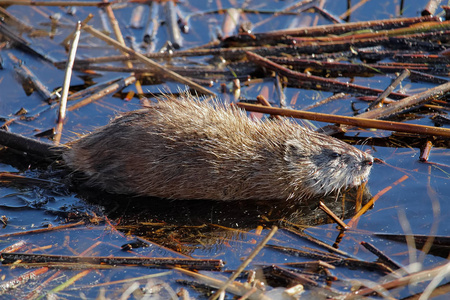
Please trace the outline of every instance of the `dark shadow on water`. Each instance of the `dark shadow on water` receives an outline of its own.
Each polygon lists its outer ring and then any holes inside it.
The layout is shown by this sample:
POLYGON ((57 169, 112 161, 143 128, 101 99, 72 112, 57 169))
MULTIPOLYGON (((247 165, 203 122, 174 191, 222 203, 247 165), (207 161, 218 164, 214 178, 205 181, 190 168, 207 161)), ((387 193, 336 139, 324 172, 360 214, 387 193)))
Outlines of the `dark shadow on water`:
MULTIPOLYGON (((325 213, 318 208, 320 201, 324 202, 334 213, 343 219, 353 217, 355 210, 356 189, 348 190, 336 200, 336 195, 331 195, 327 197, 310 199, 306 201, 233 201, 226 202, 201 200, 171 200, 147 197, 133 197, 121 195, 113 195, 95 190, 83 189, 78 191, 79 195, 88 202, 103 207, 106 215, 117 222, 117 228, 125 233, 139 236, 183 253, 187 254, 199 247, 217 247, 223 239, 231 240, 242 239, 234 235, 256 229, 260 224, 264 228, 288 223, 307 227, 333 222, 325 213)), ((372 197, 367 188, 363 193, 362 206, 372 197)))
MULTIPOLYGON (((164 222, 169 224, 197 226, 211 223, 233 228, 253 228, 258 225, 275 223, 281 220, 307 226, 313 226, 330 222, 327 217, 318 207, 320 201, 324 202, 335 214, 344 219, 352 216, 355 208, 356 189, 348 190, 336 199, 336 195, 329 196, 300 201, 259 201, 255 200, 239 201, 182 200, 172 200, 150 197, 136 197, 124 195, 114 195, 91 189, 84 189, 77 191, 80 197, 93 204, 100 205, 105 208, 105 212, 111 220, 120 218, 122 222, 130 223, 147 222, 164 222)), ((366 189, 363 193, 363 205, 371 198, 370 192, 366 189)))

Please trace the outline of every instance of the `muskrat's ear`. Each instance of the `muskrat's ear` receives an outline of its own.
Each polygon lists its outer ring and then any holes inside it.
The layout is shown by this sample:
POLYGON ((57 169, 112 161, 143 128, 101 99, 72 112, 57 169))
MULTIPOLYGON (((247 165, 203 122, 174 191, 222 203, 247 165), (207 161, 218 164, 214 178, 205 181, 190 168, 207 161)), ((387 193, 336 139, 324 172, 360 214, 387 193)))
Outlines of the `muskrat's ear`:
POLYGON ((293 159, 297 160, 298 159, 303 158, 305 157, 304 148, 298 140, 287 140, 285 143, 285 159, 289 161, 293 159))

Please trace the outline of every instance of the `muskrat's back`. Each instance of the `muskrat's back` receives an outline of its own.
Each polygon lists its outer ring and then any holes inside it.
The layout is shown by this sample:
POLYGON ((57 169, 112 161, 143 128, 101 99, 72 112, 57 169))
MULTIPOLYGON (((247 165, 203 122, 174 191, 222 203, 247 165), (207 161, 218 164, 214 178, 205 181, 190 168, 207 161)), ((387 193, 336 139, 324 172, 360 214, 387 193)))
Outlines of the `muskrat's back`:
POLYGON ((276 121, 254 122, 238 109, 227 107, 217 103, 211 104, 199 101, 191 95, 185 95, 182 99, 161 101, 150 108, 127 113, 91 134, 73 143, 72 149, 65 152, 63 156, 67 166, 82 172, 88 177, 88 183, 113 193, 142 195, 174 199, 211 199, 215 200, 278 199, 298 198, 327 193, 349 186, 356 186, 367 178, 373 160, 371 156, 337 139, 311 131, 289 121, 276 121))

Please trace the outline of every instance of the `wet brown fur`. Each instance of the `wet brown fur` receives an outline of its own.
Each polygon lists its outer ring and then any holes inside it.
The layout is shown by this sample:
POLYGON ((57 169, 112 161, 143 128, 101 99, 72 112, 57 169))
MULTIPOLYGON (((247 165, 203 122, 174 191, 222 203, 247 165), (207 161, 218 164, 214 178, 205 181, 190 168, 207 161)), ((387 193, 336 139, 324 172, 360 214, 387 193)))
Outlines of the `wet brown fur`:
POLYGON ((368 176, 373 160, 371 156, 339 140, 304 128, 290 121, 252 121, 246 116, 245 112, 216 103, 210 104, 201 101, 191 95, 187 94, 178 100, 168 97, 150 108, 126 113, 114 120, 108 125, 73 143, 71 150, 66 151, 63 156, 67 166, 86 174, 89 184, 113 193, 142 195, 173 199, 193 199, 236 200, 257 199, 261 200, 303 198, 332 192, 348 186, 357 186, 368 176))

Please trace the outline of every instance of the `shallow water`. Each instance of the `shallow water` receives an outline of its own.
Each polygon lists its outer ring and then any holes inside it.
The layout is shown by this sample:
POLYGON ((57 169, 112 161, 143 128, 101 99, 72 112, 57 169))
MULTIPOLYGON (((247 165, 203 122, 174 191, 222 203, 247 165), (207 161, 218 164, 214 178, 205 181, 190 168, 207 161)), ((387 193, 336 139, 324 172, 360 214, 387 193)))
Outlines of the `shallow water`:
MULTIPOLYGON (((256 231, 258 225, 265 227, 264 236, 272 224, 292 223, 313 226, 306 230, 309 234, 332 245, 340 232, 317 207, 318 198, 305 203, 262 203, 256 202, 217 203, 210 201, 167 201, 110 195, 80 185, 54 163, 39 163, 21 154, 2 151, 0 155, 0 172, 16 172, 26 177, 55 181, 51 184, 31 182, 5 184, 0 187, 0 215, 7 218, 7 224, 1 228, 0 235, 40 228, 104 214, 124 233, 141 236, 192 257, 222 259, 226 261, 225 270, 235 270, 262 237, 256 231)), ((369 142, 358 148, 368 151, 387 164, 374 164, 368 185, 368 193, 374 195, 389 188, 378 200, 373 208, 360 218, 355 230, 347 232, 337 247, 363 260, 375 261, 376 257, 360 246, 359 241, 369 241, 403 266, 419 258, 427 268, 445 260, 439 256, 429 255, 413 250, 414 255, 409 255, 407 245, 375 237, 373 233, 440 235, 448 236, 450 228, 447 221, 450 215, 450 162, 447 141, 439 142, 432 150, 428 163, 419 162, 420 147, 424 139, 417 143, 386 131, 358 130, 347 132, 345 139, 383 138, 390 146, 373 145, 369 142)), ((30 136, 54 127, 58 110, 49 106, 36 91, 27 95, 15 73, 9 54, 17 56, 51 91, 61 86, 64 73, 49 62, 18 49, 7 47, 0 51, 3 61, 3 68, 0 72, 0 117, 9 120, 23 107, 35 119, 17 120, 8 126, 11 131, 30 136)), ((38 253, 78 255, 97 241, 100 246, 86 255, 132 255, 164 256, 169 255, 159 247, 139 248, 130 253, 120 250, 120 246, 135 239, 112 230, 106 222, 99 225, 81 226, 71 230, 20 236, 1 239, 0 249, 24 238, 31 248, 52 246, 38 253)), ((216 1, 191 1, 179 5, 183 14, 189 16, 190 32, 184 37, 184 50, 210 42, 210 29, 222 24, 223 15, 215 12, 218 8, 240 7, 244 6, 267 11, 275 10, 290 5, 293 1, 269 1, 262 4, 257 1, 239 1, 235 4, 216 1)), ((63 131, 62 142, 67 142, 104 124, 120 112, 137 109, 141 106, 137 97, 127 102, 122 99, 135 86, 130 86, 117 93, 69 113, 63 131)), ((50 33, 47 14, 62 13, 62 24, 71 24, 86 17, 91 11, 95 16, 90 24, 97 28, 102 28, 97 8, 78 8, 75 16, 66 15, 62 9, 54 7, 9 6, 7 11, 34 27, 50 33)), ((64 297, 77 299, 82 291, 90 298, 97 297, 101 287, 86 289, 85 285, 141 276, 168 270, 139 267, 121 267, 116 269, 92 272, 65 292, 64 297)), ((66 61, 66 53, 59 43, 71 32, 71 28, 58 27, 52 37, 29 37, 26 32, 21 33, 32 45, 57 61, 66 61)), ((391 1, 370 1, 351 14, 350 21, 376 20, 398 16, 398 5, 391 1)), ((300 109, 332 95, 330 92, 289 88, 284 90, 287 101, 294 108, 300 109)), ((241 98, 254 99, 263 92, 276 106, 279 102, 273 79, 268 77, 264 81, 242 84, 241 98)), ((95 39, 83 33, 77 57, 82 58, 120 54, 95 39)), ((316 15, 308 12, 298 16, 279 16, 253 30, 261 32, 285 28, 291 24, 310 24, 316 15)), ((352 104, 358 109, 364 109, 368 104, 351 97, 317 107, 311 111, 353 116, 352 104)), ((114 72, 99 72, 95 75, 74 71, 71 86, 80 88, 129 74, 114 72)), ((257 257, 251 266, 303 261, 308 259, 266 248, 257 257)), ((135 3, 114 11, 125 36, 134 36, 139 43, 144 30, 127 27, 135 3)), ((383 90, 395 77, 391 74, 366 77, 339 78, 350 82, 383 90)), ((269 244, 295 248, 316 247, 284 230, 280 230, 269 244)), ((338 277, 380 280, 381 273, 341 267, 332 272, 338 277)), ((173 92, 184 87, 174 82, 155 82, 143 85, 144 91, 149 97, 162 91, 173 92)), ((174 60, 164 63, 178 65, 210 65, 215 63, 209 56, 174 60)), ((165 280, 175 290, 183 286, 175 280, 192 280, 185 275, 174 272, 152 282, 156 286, 165 280)), ((418 16, 427 1, 407 1, 402 17, 418 16)), ((402 85, 404 93, 417 93, 435 85, 405 81, 402 85)), ((221 93, 220 83, 231 89, 231 80, 218 80, 211 89, 224 101, 233 101, 231 93, 221 93)), ((327 1, 324 8, 338 16, 345 12, 346 1, 327 1)), ((39 285, 44 278, 40 277, 29 285, 8 293, 12 298, 25 295, 39 285)), ((422 109, 410 123, 434 126, 429 112, 422 109)), ((339 215, 344 214, 347 222, 353 213, 347 210, 342 214, 340 201, 331 196, 325 202, 339 215)), ((8 280, 20 274, 24 269, 0 266, 0 275, 8 280)), ((79 272, 65 269, 62 276, 45 288, 46 292, 79 272)), ((270 14, 245 13, 245 17, 254 24, 263 22, 270 14)), ((163 47, 167 34, 162 25, 158 32, 156 49, 163 47)), ((112 298, 125 290, 120 286, 107 287, 107 295, 112 298)), ((408 291, 393 294, 395 298, 423 290, 423 284, 408 291)), ((347 291, 349 286, 341 282, 335 282, 332 287, 340 291, 347 291)), ((192 297, 205 297, 200 291, 189 289, 192 297)), ((320 127, 327 124, 307 121, 308 126, 320 127)), ((330 24, 324 18, 318 17, 318 24, 330 24)))

